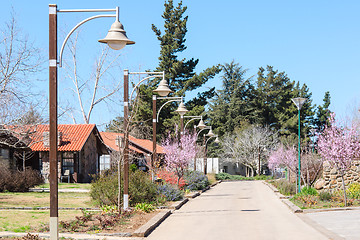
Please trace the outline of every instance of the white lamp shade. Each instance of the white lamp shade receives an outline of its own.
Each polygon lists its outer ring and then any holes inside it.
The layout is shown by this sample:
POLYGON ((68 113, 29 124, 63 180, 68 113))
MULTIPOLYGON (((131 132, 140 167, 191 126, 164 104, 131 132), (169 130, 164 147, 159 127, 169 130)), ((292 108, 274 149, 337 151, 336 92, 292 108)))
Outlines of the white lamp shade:
POLYGON ((202 129, 204 129, 206 126, 203 120, 201 119, 198 125, 197 124, 197 128, 202 129))
POLYGON ((159 85, 156 90, 152 91, 157 93, 162 97, 164 97, 168 95, 168 94, 173 92, 169 87, 167 81, 164 79, 160 81, 159 85))
POLYGON ((186 109, 184 104, 183 103, 182 101, 179 105, 178 109, 174 112, 176 112, 180 114, 182 116, 187 112, 189 111, 186 109))
POLYGON ((212 129, 210 129, 208 133, 207 132, 206 136, 211 137, 215 136, 215 135, 212 131, 212 129))
POLYGON ((298 110, 302 110, 301 109, 303 105, 307 100, 307 98, 303 98, 300 97, 291 99, 294 103, 296 106, 298 110))
POLYGON ((135 44, 135 42, 128 39, 125 31, 122 24, 118 21, 115 21, 111 26, 110 30, 109 30, 107 35, 104 39, 98 40, 99 42, 108 44, 109 47, 115 50, 119 50, 123 48, 127 45, 135 44))
POLYGON ((218 137, 215 137, 217 138, 213 141, 216 143, 219 143, 220 142, 218 137))

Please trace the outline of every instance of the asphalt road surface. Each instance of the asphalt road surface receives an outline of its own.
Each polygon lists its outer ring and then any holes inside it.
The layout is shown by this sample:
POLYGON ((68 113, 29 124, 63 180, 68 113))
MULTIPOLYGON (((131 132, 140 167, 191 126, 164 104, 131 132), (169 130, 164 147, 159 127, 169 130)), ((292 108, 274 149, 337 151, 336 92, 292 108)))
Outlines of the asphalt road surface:
POLYGON ((181 209, 176 211, 171 215, 146 238, 150 240, 185 240, 194 239, 199 240, 203 239, 210 240, 214 239, 219 240, 231 239, 262 240, 306 240, 329 239, 303 221, 288 209, 289 208, 280 201, 269 187, 259 181, 239 181, 237 182, 224 182, 209 190, 198 197, 189 201, 181 209))

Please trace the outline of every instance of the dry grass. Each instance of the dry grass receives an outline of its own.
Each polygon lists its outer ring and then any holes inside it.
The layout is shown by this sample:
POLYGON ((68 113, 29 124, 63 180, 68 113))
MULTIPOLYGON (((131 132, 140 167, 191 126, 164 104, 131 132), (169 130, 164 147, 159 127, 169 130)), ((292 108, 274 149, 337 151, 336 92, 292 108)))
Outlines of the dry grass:
MULTIPOLYGON (((50 212, 45 210, 46 211, 24 210, 0 210, 0 231, 22 232, 37 231, 47 231, 49 220, 50 212)), ((81 216, 82 212, 79 210, 59 210, 59 221, 67 221, 75 218, 75 216, 81 216)))
POLYGON ((207 176, 211 186, 213 184, 216 182, 215 174, 213 173, 208 173, 207 176))
MULTIPOLYGON (((89 183, 58 183, 58 188, 61 189, 85 189, 90 190, 91 188, 91 184, 89 183)), ((49 183, 47 183, 34 187, 37 188, 44 189, 42 188, 48 189, 49 187, 49 183)))
MULTIPOLYGON (((25 193, 0 193, 0 207, 30 207, 34 208, 39 207, 49 207, 50 203, 49 202, 49 198, 50 194, 47 192, 43 192, 39 193, 35 192, 27 192, 25 193)), ((94 207, 94 206, 88 193, 59 193, 59 207, 81 208, 85 208, 94 207)))

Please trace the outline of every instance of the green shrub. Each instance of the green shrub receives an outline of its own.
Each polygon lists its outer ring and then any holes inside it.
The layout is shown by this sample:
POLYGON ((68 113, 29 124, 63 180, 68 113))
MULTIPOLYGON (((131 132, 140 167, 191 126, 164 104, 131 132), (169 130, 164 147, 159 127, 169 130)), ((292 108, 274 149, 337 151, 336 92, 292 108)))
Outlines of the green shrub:
POLYGON ((254 177, 246 177, 239 175, 232 175, 228 173, 220 173, 215 175, 216 180, 267 180, 271 179, 271 176, 263 175, 258 175, 254 177))
POLYGON ((271 182, 279 191, 281 194, 286 195, 292 195, 296 194, 296 184, 294 183, 288 182, 290 181, 283 179, 279 179, 281 180, 271 181, 271 182))
POLYGON ((301 194, 304 195, 311 195, 315 196, 319 194, 318 193, 316 189, 311 187, 306 186, 301 189, 301 194))
POLYGON ((185 188, 186 189, 193 191, 194 190, 202 190, 209 186, 209 181, 207 177, 203 172, 195 171, 189 171, 185 173, 184 177, 186 185, 185 188))
POLYGON ((328 201, 332 198, 332 194, 331 193, 326 191, 323 191, 319 193, 319 199, 322 201, 328 201))
POLYGON ((157 195, 157 186, 156 184, 152 182, 151 177, 148 173, 138 170, 130 174, 129 191, 130 196, 129 203, 133 206, 138 203, 144 203, 142 202, 150 203, 156 201, 157 195))
MULTIPOLYGON (((118 178, 117 171, 108 170, 102 173, 93 180, 91 188, 90 195, 95 202, 100 206, 107 205, 117 205, 118 199, 118 178)), ((150 177, 147 173, 138 170, 134 171, 129 171, 129 202, 130 206, 134 206, 138 203, 146 202, 149 203, 156 201, 157 195, 157 186, 152 182, 150 177)), ((123 193, 123 178, 121 181, 121 196, 123 193)))
POLYGON ((155 211, 156 208, 151 204, 149 203, 137 203, 135 207, 135 210, 140 211, 147 213, 149 213, 153 211, 155 211))
POLYGON ((360 199, 360 184, 356 182, 357 183, 353 183, 348 187, 347 192, 348 196, 351 198, 356 199, 360 199))

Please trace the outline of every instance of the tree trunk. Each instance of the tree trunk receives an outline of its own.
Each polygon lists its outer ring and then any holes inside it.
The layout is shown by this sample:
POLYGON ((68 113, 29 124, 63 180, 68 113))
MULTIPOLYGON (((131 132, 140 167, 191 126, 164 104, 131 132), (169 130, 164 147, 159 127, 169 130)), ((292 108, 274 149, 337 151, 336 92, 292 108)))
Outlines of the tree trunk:
POLYGON ((341 172, 342 186, 343 184, 344 199, 345 207, 347 207, 347 198, 345 185, 344 178, 344 174, 345 173, 341 172))

